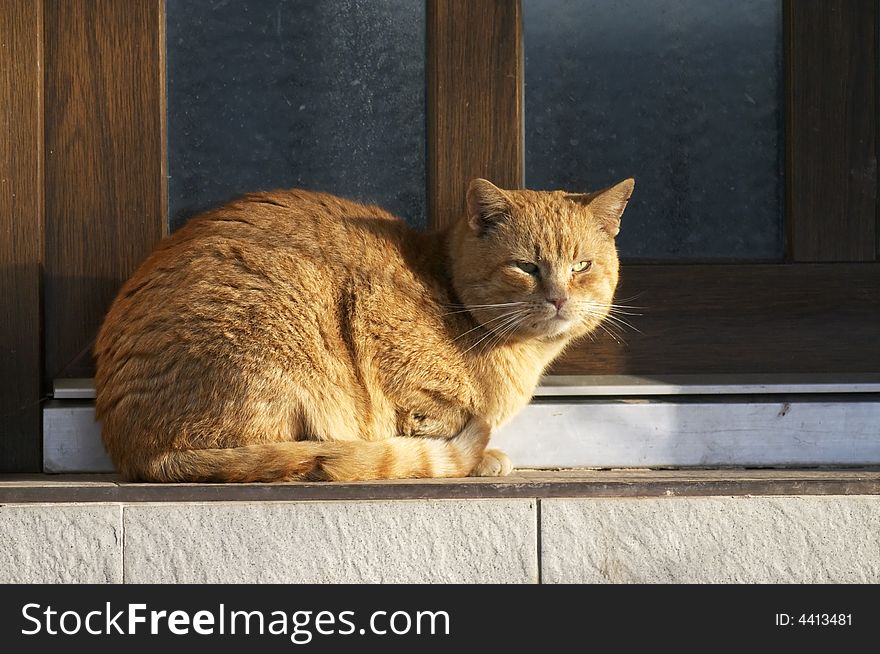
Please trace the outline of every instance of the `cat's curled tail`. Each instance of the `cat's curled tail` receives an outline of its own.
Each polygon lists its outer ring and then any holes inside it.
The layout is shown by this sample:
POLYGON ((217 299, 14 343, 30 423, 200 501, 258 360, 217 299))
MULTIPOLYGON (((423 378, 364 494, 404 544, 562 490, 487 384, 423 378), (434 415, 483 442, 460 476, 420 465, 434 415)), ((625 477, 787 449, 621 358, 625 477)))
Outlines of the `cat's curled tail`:
POLYGON ((196 449, 165 452, 147 461, 140 473, 124 475, 145 481, 164 482, 255 482, 323 480, 332 481, 353 481, 383 479, 437 477, 463 477, 469 475, 481 462, 490 434, 489 425, 480 417, 472 417, 458 434, 449 439, 402 437, 395 437, 377 441, 295 441, 258 444, 226 449, 196 449))

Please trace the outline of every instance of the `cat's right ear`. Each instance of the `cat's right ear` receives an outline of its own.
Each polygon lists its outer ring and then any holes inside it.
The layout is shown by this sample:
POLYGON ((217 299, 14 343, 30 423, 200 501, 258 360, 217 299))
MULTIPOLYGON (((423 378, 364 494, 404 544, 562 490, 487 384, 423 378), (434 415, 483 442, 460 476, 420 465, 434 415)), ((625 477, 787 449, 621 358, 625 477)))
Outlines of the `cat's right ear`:
POLYGON ((485 179, 478 178, 471 181, 467 193, 467 200, 468 222, 472 230, 479 236, 483 236, 501 221, 508 217, 510 213, 510 201, 505 192, 485 179))

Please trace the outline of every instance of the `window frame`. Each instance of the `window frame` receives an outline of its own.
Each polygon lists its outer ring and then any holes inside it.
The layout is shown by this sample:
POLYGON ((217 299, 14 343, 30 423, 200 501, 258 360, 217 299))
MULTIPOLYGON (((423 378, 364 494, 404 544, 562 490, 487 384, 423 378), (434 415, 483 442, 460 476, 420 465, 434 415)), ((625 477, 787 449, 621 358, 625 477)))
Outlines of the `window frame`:
MULTIPOLYGON (((569 350, 550 370, 553 375, 624 375, 780 373, 855 373, 880 371, 880 354, 875 335, 880 328, 880 269, 877 220, 878 15, 878 0, 787 0, 783 2, 785 113, 785 258, 777 263, 623 263, 618 297, 627 298, 645 314, 632 319, 642 332, 625 332, 625 345, 604 334, 569 350)), ((522 187, 524 173, 522 3, 497 0, 478 3, 455 0, 428 0, 429 217, 433 226, 442 227, 463 212, 464 188, 471 177, 486 177, 513 188, 522 187)))

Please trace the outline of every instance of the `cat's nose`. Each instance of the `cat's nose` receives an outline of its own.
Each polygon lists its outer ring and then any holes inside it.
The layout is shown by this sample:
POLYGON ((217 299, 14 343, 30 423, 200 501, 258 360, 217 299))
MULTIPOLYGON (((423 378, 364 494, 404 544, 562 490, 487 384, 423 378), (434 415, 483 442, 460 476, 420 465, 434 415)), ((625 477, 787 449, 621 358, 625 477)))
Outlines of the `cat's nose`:
POLYGON ((546 298, 546 301, 552 304, 556 307, 557 311, 560 310, 567 301, 568 298, 562 297, 564 298, 546 298))

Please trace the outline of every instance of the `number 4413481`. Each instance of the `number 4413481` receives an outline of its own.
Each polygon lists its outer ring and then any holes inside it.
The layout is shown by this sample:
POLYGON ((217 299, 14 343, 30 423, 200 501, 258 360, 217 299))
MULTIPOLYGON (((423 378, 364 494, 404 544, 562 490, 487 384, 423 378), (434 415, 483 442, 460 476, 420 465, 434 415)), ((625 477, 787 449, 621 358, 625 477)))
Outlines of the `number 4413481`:
POLYGON ((852 614, 830 614, 824 613, 798 614, 777 613, 775 617, 775 624, 778 626, 852 626, 852 614))

